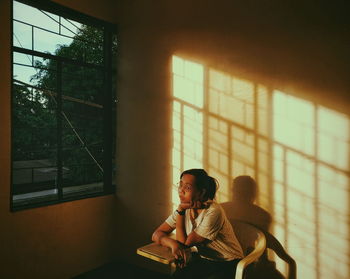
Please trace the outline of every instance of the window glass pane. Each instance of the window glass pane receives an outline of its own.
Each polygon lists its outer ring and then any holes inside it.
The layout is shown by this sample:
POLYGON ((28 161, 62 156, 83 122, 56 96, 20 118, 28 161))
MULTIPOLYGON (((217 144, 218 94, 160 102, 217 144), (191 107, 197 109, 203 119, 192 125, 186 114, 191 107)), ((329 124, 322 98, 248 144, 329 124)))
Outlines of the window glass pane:
POLYGON ((63 187, 78 186, 85 186, 91 190, 101 190, 103 178, 103 123, 102 108, 95 107, 72 101, 63 101, 62 105, 64 116, 62 127, 62 154, 63 166, 66 171, 66 175, 63 180, 63 187))
POLYGON ((28 195, 28 193, 46 190, 54 190, 45 192, 45 196, 52 197, 56 197, 57 191, 57 132, 57 122, 55 106, 50 104, 46 95, 41 91, 35 90, 19 84, 13 84, 12 129, 13 129, 12 144, 12 159, 13 165, 12 178, 14 199, 18 204, 33 197, 28 195))

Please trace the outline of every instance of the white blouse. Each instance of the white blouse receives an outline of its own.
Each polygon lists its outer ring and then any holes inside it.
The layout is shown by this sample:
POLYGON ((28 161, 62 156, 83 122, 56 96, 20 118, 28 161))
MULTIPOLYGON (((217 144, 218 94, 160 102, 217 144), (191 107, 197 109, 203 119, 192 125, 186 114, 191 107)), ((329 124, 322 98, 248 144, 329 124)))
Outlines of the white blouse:
MULTIPOLYGON (((216 261, 229 261, 235 259, 243 258, 243 251, 236 237, 230 222, 229 222, 223 209, 217 202, 212 202, 209 207, 201 211, 197 218, 191 221, 190 210, 186 210, 185 217, 185 224, 186 234, 188 235, 193 231, 197 233, 200 236, 209 240, 211 240, 203 245, 196 246, 201 257, 216 261)), ((178 214, 175 210, 174 213, 167 218, 165 222, 173 228, 176 228, 176 218, 178 214)))

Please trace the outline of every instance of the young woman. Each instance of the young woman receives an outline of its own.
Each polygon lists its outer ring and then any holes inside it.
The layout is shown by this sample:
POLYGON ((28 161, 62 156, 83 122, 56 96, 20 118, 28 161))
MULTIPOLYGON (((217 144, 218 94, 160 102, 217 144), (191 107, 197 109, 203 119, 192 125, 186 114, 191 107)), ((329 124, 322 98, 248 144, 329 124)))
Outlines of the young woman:
POLYGON ((180 177, 178 192, 181 203, 179 205, 176 211, 165 220, 155 231, 152 236, 153 241, 167 247, 171 248, 177 262, 177 269, 173 276, 176 278, 233 278, 238 261, 243 257, 242 249, 224 212, 221 206, 214 201, 215 195, 217 188, 217 181, 208 175, 204 169, 191 169, 183 172, 180 177), (176 228, 176 240, 168 236, 176 228), (194 249, 190 247, 196 247, 197 253, 190 253, 194 249))

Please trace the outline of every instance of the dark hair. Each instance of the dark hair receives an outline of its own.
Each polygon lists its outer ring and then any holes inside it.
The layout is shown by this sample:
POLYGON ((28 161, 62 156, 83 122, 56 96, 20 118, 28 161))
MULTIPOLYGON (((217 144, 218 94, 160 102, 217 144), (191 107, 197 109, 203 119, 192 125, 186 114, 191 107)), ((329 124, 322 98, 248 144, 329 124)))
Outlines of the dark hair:
POLYGON ((182 179, 183 175, 188 174, 193 175, 195 178, 195 184, 196 188, 200 191, 205 190, 203 198, 204 202, 205 201, 209 199, 214 199, 218 187, 218 183, 216 179, 208 175, 206 171, 203 169, 191 169, 183 171, 180 177, 182 179))

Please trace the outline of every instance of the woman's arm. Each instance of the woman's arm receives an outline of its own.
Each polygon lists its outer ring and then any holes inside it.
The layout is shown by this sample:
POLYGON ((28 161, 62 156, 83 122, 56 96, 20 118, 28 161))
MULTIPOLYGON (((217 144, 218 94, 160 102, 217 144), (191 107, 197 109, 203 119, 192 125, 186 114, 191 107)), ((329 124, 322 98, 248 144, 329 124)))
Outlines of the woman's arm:
POLYGON ((175 240, 169 237, 169 234, 175 229, 170 226, 170 225, 165 222, 164 222, 155 230, 152 236, 152 241, 167 247, 172 248, 171 246, 175 240))
POLYGON ((176 240, 180 242, 186 246, 189 247, 203 244, 209 241, 209 240, 203 237, 199 236, 196 232, 192 232, 187 236, 185 228, 185 216, 183 215, 178 214, 176 222, 176 240))
MULTIPOLYGON (((185 244, 187 237, 187 235, 185 227, 185 213, 184 215, 178 214, 176 217, 176 240, 183 244, 185 244)), ((184 204, 180 204, 177 210, 180 212, 185 212, 186 210, 186 209, 190 208, 190 205, 185 206, 184 204)))
POLYGON ((170 225, 165 222, 164 222, 156 229, 152 236, 152 241, 153 241, 163 246, 170 247, 173 253, 178 250, 182 248, 181 244, 177 241, 169 236, 169 234, 175 229, 170 226, 170 225))
POLYGON ((198 246, 209 242, 211 240, 205 239, 207 238, 202 237, 195 232, 193 230, 188 236, 184 244, 187 246, 198 246))
POLYGON ((159 226, 155 231, 152 236, 152 241, 153 241, 163 246, 169 247, 172 251, 172 253, 175 257, 178 260, 182 259, 179 263, 179 266, 182 267, 187 263, 189 255, 189 253, 184 247, 184 246, 174 239, 168 236, 174 229, 170 225, 165 222, 159 226))

